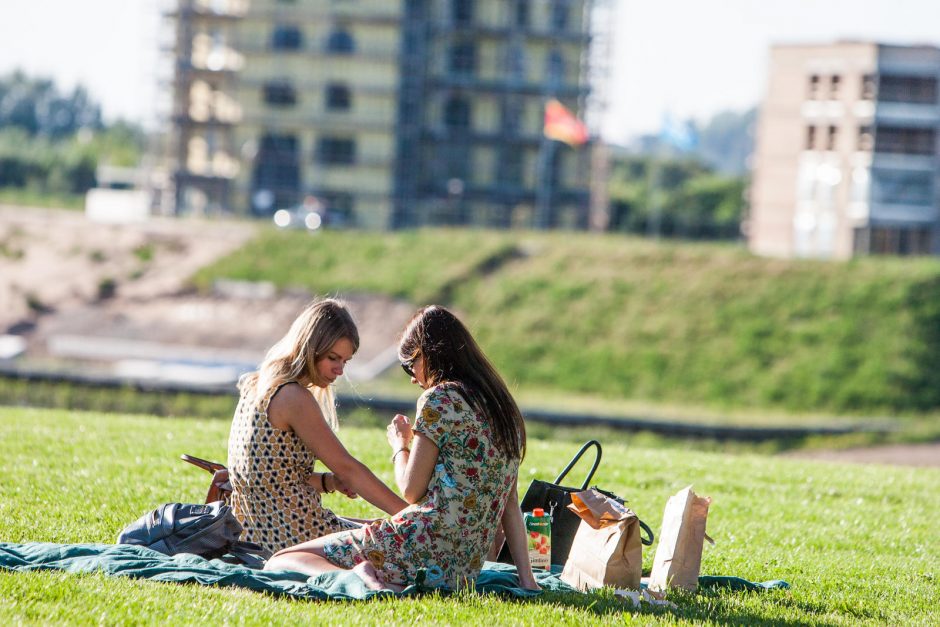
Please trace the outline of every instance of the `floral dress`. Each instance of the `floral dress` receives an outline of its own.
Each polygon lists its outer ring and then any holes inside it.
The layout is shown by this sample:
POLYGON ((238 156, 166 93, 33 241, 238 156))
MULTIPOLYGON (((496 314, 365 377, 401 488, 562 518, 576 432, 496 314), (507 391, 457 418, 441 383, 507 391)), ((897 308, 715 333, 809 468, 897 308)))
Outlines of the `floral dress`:
POLYGON ((231 507, 244 529, 241 539, 259 544, 273 552, 328 534, 360 526, 338 518, 331 510, 322 507, 320 493, 306 482, 313 472, 316 456, 293 431, 283 431, 271 425, 267 415, 268 404, 282 385, 257 401, 243 394, 235 412, 228 442, 228 464, 232 486, 231 507))
POLYGON ((336 565, 349 569, 367 559, 382 574, 387 582, 407 585, 416 581, 420 570, 424 570, 424 584, 457 589, 476 579, 493 540, 510 491, 515 489, 519 460, 505 458, 496 449, 488 423, 482 414, 475 412, 462 394, 460 384, 444 383, 428 390, 419 398, 414 431, 430 439, 440 450, 426 494, 419 503, 410 506, 389 519, 382 519, 356 531, 338 534, 324 548, 324 555, 336 565))

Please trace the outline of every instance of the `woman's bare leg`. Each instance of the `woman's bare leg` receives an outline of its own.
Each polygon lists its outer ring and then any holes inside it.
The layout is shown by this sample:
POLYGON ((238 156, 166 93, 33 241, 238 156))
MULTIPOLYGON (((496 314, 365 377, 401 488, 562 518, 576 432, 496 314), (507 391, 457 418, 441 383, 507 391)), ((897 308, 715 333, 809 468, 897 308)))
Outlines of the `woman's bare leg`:
MULTIPOLYGON (((325 556, 325 545, 330 542, 335 534, 331 534, 326 536, 281 550, 274 554, 265 564, 264 570, 287 570, 303 573, 312 576, 327 572, 349 570, 331 563, 325 556)), ((400 592, 404 587, 385 583, 381 576, 369 561, 364 561, 352 569, 363 581, 368 588, 374 590, 391 589, 400 592)), ((338 532, 344 534, 349 532, 338 532)))
POLYGON ((497 528, 492 545, 490 547, 486 559, 494 562, 496 561, 505 541, 505 533, 502 524, 500 523, 497 528))

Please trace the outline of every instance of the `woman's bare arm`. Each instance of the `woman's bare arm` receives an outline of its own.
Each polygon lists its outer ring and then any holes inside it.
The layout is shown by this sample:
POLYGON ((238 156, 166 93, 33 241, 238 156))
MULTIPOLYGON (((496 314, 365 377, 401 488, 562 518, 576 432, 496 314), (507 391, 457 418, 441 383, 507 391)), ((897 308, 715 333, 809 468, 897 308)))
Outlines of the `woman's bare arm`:
POLYGON ((539 590, 539 586, 535 579, 529 558, 525 527, 518 501, 517 489, 513 487, 509 493, 501 520, 503 529, 504 530, 510 553, 517 568, 521 586, 526 589, 539 590))
POLYGON ((276 428, 293 431, 315 455, 353 491, 389 514, 394 514, 408 506, 403 500, 374 475, 372 471, 348 452, 327 423, 318 404, 309 391, 298 385, 285 385, 271 400, 268 410, 269 422, 276 428))

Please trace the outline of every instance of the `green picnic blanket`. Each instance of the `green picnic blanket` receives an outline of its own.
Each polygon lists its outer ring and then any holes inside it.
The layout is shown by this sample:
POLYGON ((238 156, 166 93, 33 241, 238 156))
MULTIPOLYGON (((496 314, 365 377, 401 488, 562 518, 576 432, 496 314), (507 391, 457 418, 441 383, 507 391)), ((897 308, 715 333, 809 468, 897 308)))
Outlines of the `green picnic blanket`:
MULTIPOLYGON (((292 571, 261 571, 219 560, 208 560, 192 554, 167 555, 139 546, 116 544, 0 543, 0 569, 16 571, 59 570, 75 573, 103 572, 108 575, 132 577, 164 582, 241 587, 257 591, 315 600, 357 600, 397 595, 389 590, 376 591, 367 588, 359 577, 350 571, 338 571, 311 577, 292 571)), ((476 582, 476 591, 483 593, 495 593, 517 598, 532 598, 541 593, 520 588, 515 566, 487 561, 476 582)), ((724 586, 739 589, 758 590, 787 587, 786 581, 755 583, 734 577, 702 577, 699 582, 708 587, 724 586)), ((578 592, 559 579, 560 567, 554 566, 552 572, 536 571, 536 576, 543 591, 578 592)), ((408 596, 424 593, 435 589, 415 584, 396 594, 408 596)))
MULTIPOLYGON (((260 571, 218 560, 208 560, 192 554, 166 555, 140 546, 117 544, 0 543, 0 569, 19 571, 40 570, 61 570, 74 573, 88 573, 101 571, 109 575, 148 579, 154 581, 242 587, 258 591, 316 600, 357 600, 396 595, 393 591, 368 589, 357 575, 349 571, 337 571, 312 577, 292 571, 260 571)), ((540 592, 521 589, 514 566, 487 562, 476 583, 476 591, 486 593, 496 593, 522 598, 538 596, 540 592)), ((561 591, 575 591, 552 573, 539 571, 536 577, 544 590, 561 591)), ((433 590, 419 585, 410 585, 399 595, 408 596, 433 590)))

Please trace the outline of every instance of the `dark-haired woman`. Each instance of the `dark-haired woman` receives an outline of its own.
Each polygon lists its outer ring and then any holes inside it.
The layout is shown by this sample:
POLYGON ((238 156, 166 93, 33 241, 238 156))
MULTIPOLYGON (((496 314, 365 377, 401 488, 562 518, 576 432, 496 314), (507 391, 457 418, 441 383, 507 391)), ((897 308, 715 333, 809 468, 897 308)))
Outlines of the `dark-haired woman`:
POLYGON ((525 428, 522 416, 506 386, 465 327, 450 311, 436 305, 421 309, 406 327, 399 348, 399 357, 412 382, 423 388, 413 428, 406 417, 397 414, 387 429, 398 488, 410 506, 389 519, 381 519, 360 529, 339 532, 277 552, 268 562, 265 569, 295 570, 311 574, 352 568, 372 587, 399 588, 418 581, 422 572, 424 584, 457 589, 476 579, 501 524, 523 588, 538 589, 528 558, 525 533, 516 491, 518 468, 525 451, 525 428))

